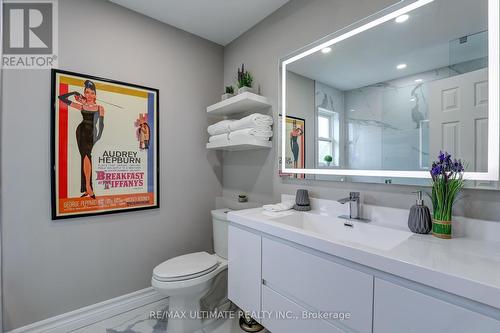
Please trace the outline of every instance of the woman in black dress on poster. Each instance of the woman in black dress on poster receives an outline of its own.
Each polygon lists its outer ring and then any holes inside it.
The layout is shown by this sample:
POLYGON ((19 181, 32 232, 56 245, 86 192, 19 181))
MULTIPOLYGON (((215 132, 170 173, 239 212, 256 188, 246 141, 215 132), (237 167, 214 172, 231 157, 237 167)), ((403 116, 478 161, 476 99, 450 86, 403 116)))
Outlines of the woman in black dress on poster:
POLYGON ((300 147, 298 143, 298 138, 303 135, 303 129, 297 126, 297 121, 293 119, 293 127, 291 132, 290 133, 290 146, 292 151, 293 157, 293 168, 298 168, 298 163, 299 157, 300 147))
POLYGON ((73 108, 81 111, 82 117, 82 121, 78 126, 76 132, 76 138, 81 158, 81 186, 80 190, 83 194, 80 197, 88 197, 95 198, 95 194, 92 185, 92 158, 91 154, 93 146, 102 136, 104 125, 104 110, 103 106, 96 104, 96 86, 92 81, 86 80, 84 84, 84 92, 83 96, 76 91, 65 94, 58 97, 62 102, 73 108), (72 96, 74 96, 75 102, 68 99, 72 96), (99 123, 98 128, 96 123, 99 123))

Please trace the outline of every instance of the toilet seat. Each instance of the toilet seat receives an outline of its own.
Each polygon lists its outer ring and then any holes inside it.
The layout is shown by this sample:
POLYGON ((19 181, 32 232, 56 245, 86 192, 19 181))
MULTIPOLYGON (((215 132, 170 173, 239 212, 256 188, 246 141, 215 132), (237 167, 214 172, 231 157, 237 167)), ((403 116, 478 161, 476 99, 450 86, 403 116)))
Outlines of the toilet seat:
POLYGON ((170 259, 155 267, 153 271, 153 278, 162 282, 171 282, 188 280, 205 275, 216 269, 219 263, 215 255, 211 255, 206 252, 197 252, 179 256, 171 259, 170 259))
POLYGON ((214 254, 210 255, 218 262, 213 268, 194 275, 185 276, 181 279, 166 281, 160 280, 161 276, 157 278, 154 274, 152 277, 151 282, 153 287, 168 296, 177 295, 184 295, 190 293, 195 293, 206 288, 208 283, 216 276, 223 271, 228 269, 228 261, 214 254))

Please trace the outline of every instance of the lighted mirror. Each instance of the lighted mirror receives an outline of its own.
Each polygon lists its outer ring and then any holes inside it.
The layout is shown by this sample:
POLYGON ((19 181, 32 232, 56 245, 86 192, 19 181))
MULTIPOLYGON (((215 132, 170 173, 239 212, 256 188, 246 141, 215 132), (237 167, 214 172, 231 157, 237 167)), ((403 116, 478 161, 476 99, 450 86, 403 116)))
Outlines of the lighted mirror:
POLYGON ((466 176, 477 187, 494 187, 499 175, 499 7, 498 0, 421 0, 417 1, 403 1, 296 52, 281 61, 281 130, 280 161, 282 174, 313 175, 318 179, 416 184, 428 181, 431 164, 440 151, 446 151, 468 164, 466 176))

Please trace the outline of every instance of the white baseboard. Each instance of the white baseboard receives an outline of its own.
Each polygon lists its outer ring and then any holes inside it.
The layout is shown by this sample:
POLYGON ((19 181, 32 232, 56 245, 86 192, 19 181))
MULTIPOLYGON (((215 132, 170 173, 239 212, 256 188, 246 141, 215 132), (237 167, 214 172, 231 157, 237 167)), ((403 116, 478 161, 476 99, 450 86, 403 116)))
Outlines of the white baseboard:
POLYGON ((125 312, 133 310, 146 305, 167 298, 161 295, 151 287, 138 291, 73 311, 50 318, 12 330, 5 333, 66 333, 101 321, 125 312))

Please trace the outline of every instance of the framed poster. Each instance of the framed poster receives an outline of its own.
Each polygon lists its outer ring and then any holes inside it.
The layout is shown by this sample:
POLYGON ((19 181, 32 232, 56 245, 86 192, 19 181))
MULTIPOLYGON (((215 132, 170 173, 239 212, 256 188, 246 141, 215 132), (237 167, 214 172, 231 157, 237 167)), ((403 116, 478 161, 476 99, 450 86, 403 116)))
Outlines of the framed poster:
POLYGON ((51 142, 52 184, 52 219, 68 218, 155 208, 159 208, 159 91, 155 89, 91 76, 52 69, 52 94, 51 98, 52 114, 51 142))
MULTIPOLYGON (((286 116, 286 140, 284 144, 286 145, 285 150, 286 153, 285 158, 286 168, 296 168, 301 169, 305 168, 305 120, 301 118, 289 116, 286 116)), ((304 179, 306 174, 290 174, 281 172, 282 168, 281 147, 279 147, 279 176, 282 177, 297 178, 304 179)), ((278 128, 281 129, 282 114, 279 114, 279 124, 278 128)), ((279 133, 280 142, 281 140, 281 133, 279 133)))

